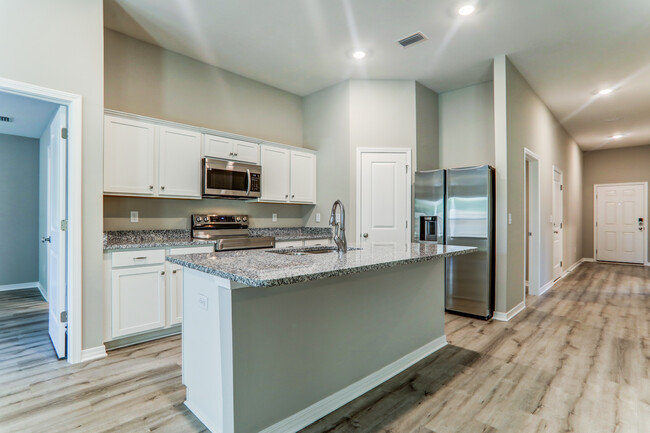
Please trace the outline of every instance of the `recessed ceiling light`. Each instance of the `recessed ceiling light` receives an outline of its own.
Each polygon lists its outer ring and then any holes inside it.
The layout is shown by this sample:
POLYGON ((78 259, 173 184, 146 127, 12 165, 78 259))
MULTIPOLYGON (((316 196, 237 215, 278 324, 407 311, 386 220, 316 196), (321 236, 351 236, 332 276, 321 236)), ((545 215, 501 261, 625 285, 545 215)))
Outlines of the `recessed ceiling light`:
POLYGON ((602 89, 597 92, 598 95, 607 95, 613 92, 614 89, 612 88, 604 88, 606 89, 602 89))
POLYGON ((620 133, 616 133, 618 134, 615 134, 609 137, 612 138, 610 139, 616 140, 620 139, 624 137, 624 134, 620 133))
POLYGON ((475 12, 476 8, 475 6, 470 4, 468 4, 461 6, 458 10, 458 14, 462 16, 466 16, 470 15, 475 12))
POLYGON ((352 55, 354 58, 359 60, 364 58, 368 55, 367 54, 366 52, 361 50, 356 50, 358 51, 354 51, 352 55))

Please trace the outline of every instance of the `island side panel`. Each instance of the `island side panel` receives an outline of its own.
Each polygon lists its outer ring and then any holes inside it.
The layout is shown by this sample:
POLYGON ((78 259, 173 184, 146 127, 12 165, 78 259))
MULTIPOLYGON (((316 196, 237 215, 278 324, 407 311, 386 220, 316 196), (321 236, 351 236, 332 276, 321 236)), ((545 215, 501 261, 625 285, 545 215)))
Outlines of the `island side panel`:
POLYGON ((182 376, 186 388, 186 405, 213 433, 234 432, 232 341, 232 325, 230 281, 188 268, 184 268, 183 279, 182 376))
MULTIPOLYGON (((233 335, 235 431, 239 433, 257 432, 284 420, 282 424, 269 431, 294 431, 307 425, 355 397, 326 403, 322 400, 390 365, 419 349, 433 351, 445 344, 444 331, 444 259, 277 287, 265 288, 249 287, 233 291, 233 335), (319 409, 306 416, 287 418, 318 402, 319 409)), ((341 393, 349 397, 348 388, 341 393)))

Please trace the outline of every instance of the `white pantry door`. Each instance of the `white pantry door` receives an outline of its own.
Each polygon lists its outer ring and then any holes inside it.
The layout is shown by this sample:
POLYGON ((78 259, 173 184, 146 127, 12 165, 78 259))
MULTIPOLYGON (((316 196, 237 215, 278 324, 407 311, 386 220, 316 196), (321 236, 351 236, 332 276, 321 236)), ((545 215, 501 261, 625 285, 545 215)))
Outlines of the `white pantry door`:
POLYGON ((596 186, 596 260, 644 264, 645 208, 645 186, 641 184, 625 184, 623 185, 604 185, 596 186))
POLYGON ((406 244, 409 240, 410 203, 411 197, 410 188, 411 184, 409 168, 408 152, 361 152, 360 195, 358 199, 360 214, 360 227, 359 240, 361 245, 387 245, 406 244))
POLYGON ((49 309, 49 334, 58 358, 66 358, 66 319, 62 318, 62 313, 66 312, 67 297, 66 276, 66 233, 62 228, 62 221, 66 220, 67 194, 67 177, 66 166, 67 142, 62 132, 67 126, 67 116, 65 107, 60 107, 49 127, 49 139, 47 145, 48 158, 47 237, 42 241, 47 241, 47 285, 49 309))
POLYGON ((554 280, 562 276, 563 268, 563 187, 562 172, 555 168, 553 170, 553 207, 552 211, 553 247, 553 278, 554 280))

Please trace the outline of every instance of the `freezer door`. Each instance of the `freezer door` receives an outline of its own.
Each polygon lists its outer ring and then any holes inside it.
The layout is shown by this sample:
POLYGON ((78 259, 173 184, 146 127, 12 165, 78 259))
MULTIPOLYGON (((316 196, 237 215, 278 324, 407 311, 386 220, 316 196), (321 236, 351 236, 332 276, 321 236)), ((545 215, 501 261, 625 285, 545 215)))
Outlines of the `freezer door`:
POLYGON ((444 243, 444 223, 445 219, 444 214, 445 192, 445 170, 438 170, 424 171, 415 173, 415 189, 414 212, 414 226, 413 239, 417 241, 420 237, 421 228, 420 223, 422 216, 437 216, 437 243, 444 243))
POLYGON ((446 310, 487 318, 492 316, 494 302, 493 253, 493 169, 487 166, 473 168, 453 169, 447 170, 447 203, 446 244, 478 247, 479 251, 471 254, 448 258, 446 262, 446 310))

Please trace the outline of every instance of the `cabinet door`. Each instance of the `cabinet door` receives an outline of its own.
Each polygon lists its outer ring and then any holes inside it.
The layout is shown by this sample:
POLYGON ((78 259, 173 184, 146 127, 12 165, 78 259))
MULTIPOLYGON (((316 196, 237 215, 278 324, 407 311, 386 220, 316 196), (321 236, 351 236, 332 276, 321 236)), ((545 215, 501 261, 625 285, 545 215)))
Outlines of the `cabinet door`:
POLYGON ((294 240, 290 241, 276 241, 275 244, 275 248, 300 248, 304 246, 304 244, 302 240, 294 240))
POLYGON ((114 338, 165 327, 165 280, 164 265, 150 266, 112 270, 111 316, 112 320, 112 338, 114 338))
POLYGON ((314 154, 295 151, 291 151, 291 162, 290 201, 294 202, 309 203, 315 203, 316 199, 316 158, 314 154))
POLYGON ((247 142, 236 140, 232 140, 233 144, 233 148, 234 152, 233 159, 240 161, 245 162, 256 164, 260 164, 260 148, 259 144, 247 142))
POLYGON ((154 125, 147 122, 125 119, 118 117, 106 115, 104 126, 104 192, 113 193, 148 195, 155 195, 154 168, 154 152, 155 146, 154 125))
POLYGON ((182 307, 183 285, 183 267, 179 265, 169 264, 168 267, 169 276, 168 280, 169 284, 168 297, 168 325, 173 325, 182 323, 182 307))
POLYGON ((167 196, 197 198, 201 198, 201 134, 193 131, 159 126, 158 130, 159 150, 159 196, 167 196))
POLYGON ((284 202, 288 201, 289 197, 290 161, 290 151, 285 149, 270 146, 262 145, 261 150, 262 180, 262 187, 261 200, 266 201, 277 201, 284 202))
POLYGON ((233 159, 233 155, 234 153, 232 140, 228 138, 205 134, 204 137, 204 153, 205 157, 217 158, 224 159, 233 159))

